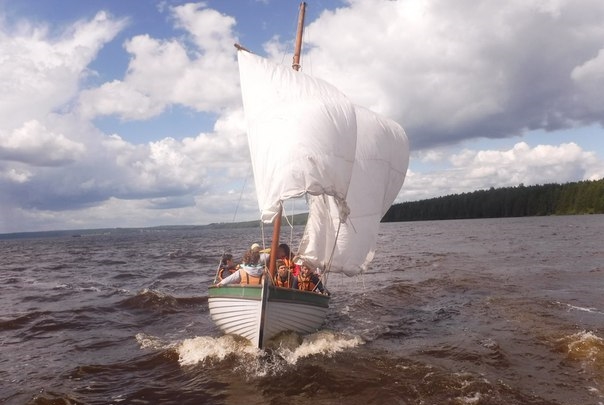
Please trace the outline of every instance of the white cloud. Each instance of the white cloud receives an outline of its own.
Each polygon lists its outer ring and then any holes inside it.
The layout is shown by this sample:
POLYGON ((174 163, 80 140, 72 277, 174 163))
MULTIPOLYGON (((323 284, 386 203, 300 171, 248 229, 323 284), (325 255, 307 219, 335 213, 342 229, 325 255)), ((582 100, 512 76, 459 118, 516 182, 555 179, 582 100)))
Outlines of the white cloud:
POLYGON ((234 19, 207 8, 202 4, 188 4, 171 8, 176 27, 186 30, 192 41, 192 47, 186 39, 178 38, 163 40, 153 38, 148 35, 138 35, 125 42, 125 49, 131 56, 127 73, 123 80, 117 80, 82 92, 80 99, 80 107, 82 114, 89 118, 101 115, 115 114, 126 120, 151 118, 158 115, 170 105, 181 105, 199 112, 220 112, 227 108, 240 104, 240 96, 238 88, 238 74, 233 44, 237 41, 232 31, 235 23, 234 19))
MULTIPOLYGON (((524 142, 520 142, 507 150, 477 150, 465 149, 456 153, 449 153, 445 150, 441 150, 442 156, 450 155, 447 161, 450 165, 445 169, 426 173, 410 170, 398 201, 415 200, 450 194, 455 194, 493 187, 501 187, 516 186, 522 183, 528 185, 551 183, 562 183, 580 180, 596 180, 604 177, 604 163, 593 152, 585 151, 575 143, 564 143, 557 146, 551 145, 538 145, 532 148, 524 142)), ((428 155, 425 159, 432 159, 432 155, 428 155)))
POLYGON ((604 92, 601 90, 604 89, 604 46, 594 58, 588 60, 580 66, 575 67, 571 73, 571 77, 577 86, 581 91, 587 110, 583 115, 599 114, 604 103, 604 92))
POLYGON ((77 95, 78 83, 87 72, 87 67, 104 44, 111 40, 125 25, 125 20, 115 20, 100 11, 91 21, 79 21, 58 37, 51 37, 46 26, 34 26, 24 22, 17 25, 13 32, 9 31, 6 26, 0 26, 0 128, 10 130, 20 126, 26 121, 43 118, 47 114, 61 107, 77 95))
MULTIPOLYGON (((200 3, 165 8, 176 31, 163 37, 138 31, 119 41, 129 59, 125 76, 87 88, 81 88, 102 48, 120 34, 129 22, 101 12, 89 20, 78 21, 62 31, 21 21, 13 27, 0 26, 0 233, 19 230, 217 222, 230 220, 237 210, 237 221, 256 217, 257 213, 242 114, 233 42, 237 42, 235 20, 200 3), (181 135, 133 145, 119 129, 108 135, 95 126, 95 118, 110 115, 122 120, 148 120, 175 106, 217 117, 212 131, 181 135)), ((335 83, 355 101, 399 120, 407 130, 419 169, 413 165, 398 201, 511 185, 604 178, 603 161, 573 142, 532 147, 520 142, 506 150, 466 150, 454 152, 449 147, 464 139, 517 136, 532 128, 552 129, 603 121, 602 85, 604 4, 600 1, 545 0, 448 4, 433 0, 391 1, 352 0, 338 10, 326 12, 308 27, 303 70, 335 83)), ((265 51, 281 62, 284 46, 276 36, 265 45, 265 51)))
POLYGON ((336 84, 356 102, 395 118, 405 127, 415 148, 424 148, 476 137, 496 138, 517 135, 528 129, 543 128, 549 130, 573 127, 577 124, 604 123, 604 104, 598 91, 602 87, 601 56, 594 58, 604 47, 601 39, 604 35, 604 1, 588 0, 578 3, 571 0, 446 3, 433 0, 375 2, 371 0, 353 0, 350 5, 331 12, 324 12, 320 19, 310 24, 307 31, 308 51, 303 65, 305 70, 336 84))
MULTIPOLYGON (((54 39, 49 37, 47 28, 26 27, 18 33, 2 33, 0 44, 3 60, 0 87, 4 91, 0 104, 3 108, 0 112, 0 231, 77 226, 79 216, 91 226, 95 224, 140 226, 163 221, 184 223, 205 222, 201 217, 206 208, 215 216, 217 211, 203 203, 222 193, 222 205, 232 215, 238 196, 232 195, 232 203, 225 196, 229 189, 240 188, 241 174, 249 171, 247 144, 243 130, 232 29, 235 20, 199 6, 187 5, 172 9, 176 26, 191 30, 191 43, 184 38, 163 40, 144 35, 135 36, 125 42, 125 50, 132 56, 125 79, 104 83, 94 89, 78 90, 78 85, 103 44, 112 39, 125 24, 125 20, 115 20, 101 12, 93 20, 78 22, 54 39), (220 112, 214 131, 179 140, 167 138, 140 145, 130 144, 118 134, 104 134, 92 125, 90 120, 99 115, 115 114, 125 119, 143 119, 154 116, 172 104, 180 104, 195 110, 220 112), (79 101, 77 105, 71 103, 76 97, 79 101)), ((246 187, 253 189, 251 181, 246 187)))
POLYGON ((25 122, 22 127, 15 130, 9 133, 4 133, 0 130, 0 160, 17 161, 34 166, 55 166, 62 165, 73 162, 79 159, 85 151, 85 145, 68 139, 64 134, 53 132, 37 121, 34 120, 25 122))
POLYGON ((166 105, 165 101, 155 100, 148 94, 141 90, 136 88, 125 82, 114 80, 114 81, 106 83, 95 89, 85 90, 80 93, 79 102, 79 113, 87 119, 92 119, 100 115, 110 115, 115 114, 127 120, 140 120, 150 118, 156 116, 162 112, 166 105))

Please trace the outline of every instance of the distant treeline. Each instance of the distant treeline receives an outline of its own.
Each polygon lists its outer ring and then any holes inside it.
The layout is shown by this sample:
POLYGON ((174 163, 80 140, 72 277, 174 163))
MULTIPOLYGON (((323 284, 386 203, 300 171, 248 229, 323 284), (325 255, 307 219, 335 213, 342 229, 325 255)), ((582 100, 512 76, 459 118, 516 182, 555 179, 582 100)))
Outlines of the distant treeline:
POLYGON ((399 203, 392 206, 383 218, 381 222, 483 218, 558 215, 591 214, 604 214, 604 179, 595 181, 585 181, 561 184, 549 184, 529 186, 520 185, 516 187, 494 188, 466 193, 451 195, 419 201, 399 203))

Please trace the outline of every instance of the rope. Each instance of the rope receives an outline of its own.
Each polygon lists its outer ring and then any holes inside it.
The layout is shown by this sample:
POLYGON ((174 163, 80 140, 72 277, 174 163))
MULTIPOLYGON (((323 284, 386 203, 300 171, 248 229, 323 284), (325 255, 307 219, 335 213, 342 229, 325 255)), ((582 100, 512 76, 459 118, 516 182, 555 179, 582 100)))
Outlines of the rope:
POLYGON ((223 252, 220 258, 218 266, 216 272, 213 284, 217 284, 218 278, 219 275, 222 262, 222 260, 224 256, 227 252, 226 250, 223 250, 223 252))
POLYGON ((320 279, 324 279, 323 285, 326 289, 327 281, 327 276, 331 269, 331 266, 333 259, 339 234, 341 227, 342 222, 339 222, 338 227, 334 241, 333 247, 330 256, 330 258, 327 265, 324 273, 322 273, 320 279))
POLYGON ((237 203, 235 211, 232 222, 234 223, 235 221, 239 206, 241 202, 243 193, 248 180, 251 175, 248 171, 248 175, 244 180, 240 194, 239 199, 237 203))

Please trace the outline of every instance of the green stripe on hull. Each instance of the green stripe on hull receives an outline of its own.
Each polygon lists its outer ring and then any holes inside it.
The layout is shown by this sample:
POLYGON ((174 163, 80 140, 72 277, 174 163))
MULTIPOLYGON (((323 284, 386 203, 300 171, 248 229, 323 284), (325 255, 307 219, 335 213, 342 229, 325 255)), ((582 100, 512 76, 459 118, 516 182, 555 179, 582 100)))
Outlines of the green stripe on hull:
POLYGON ((270 287, 269 302, 284 302, 297 303, 327 308, 329 305, 329 297, 318 293, 275 287, 270 287))
POLYGON ((258 285, 259 286, 239 285, 228 285, 220 287, 209 287, 209 298, 238 298, 254 300, 261 300, 262 287, 258 285))
MULTIPOLYGON (((329 297, 318 293, 275 287, 269 287, 269 302, 281 302, 296 303, 326 308, 329 307, 329 297)), ((209 287, 209 298, 237 298, 253 300, 261 300, 262 286, 236 285, 228 285, 220 287, 209 287)))

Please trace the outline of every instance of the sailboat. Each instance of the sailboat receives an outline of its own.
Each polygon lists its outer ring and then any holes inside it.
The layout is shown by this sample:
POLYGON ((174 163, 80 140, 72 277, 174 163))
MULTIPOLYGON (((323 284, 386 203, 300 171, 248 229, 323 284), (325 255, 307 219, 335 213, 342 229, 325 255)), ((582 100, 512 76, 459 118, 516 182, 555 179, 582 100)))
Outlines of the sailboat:
MULTIPOLYGON (((407 137, 402 127, 394 121, 354 104, 339 90, 331 84, 300 71, 300 55, 306 3, 301 2, 292 68, 267 60, 237 45, 242 97, 250 152, 261 221, 273 225, 271 252, 277 252, 284 201, 305 197, 308 204, 308 219, 297 252, 298 258, 321 270, 323 284, 327 286, 327 276, 331 273, 343 273, 351 277, 366 270, 374 255, 380 220, 394 201, 403 184, 409 161, 409 149, 407 137)), ((264 348, 273 337, 285 331, 307 334, 317 331, 324 322, 329 307, 330 295, 278 287, 271 282, 275 273, 275 255, 271 255, 267 272, 260 285, 245 285, 233 284, 210 288, 208 301, 211 318, 224 333, 238 335, 248 339, 255 347, 264 348)))

